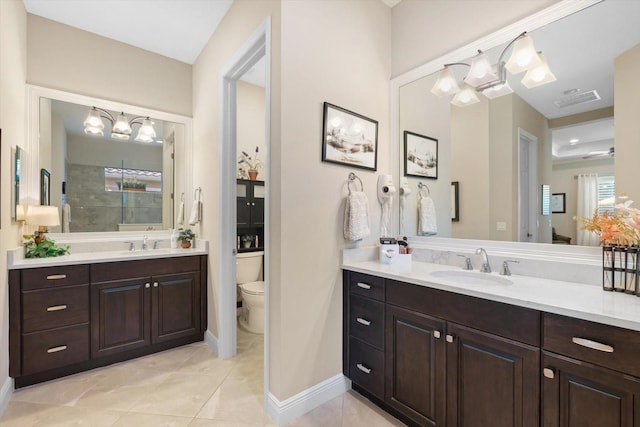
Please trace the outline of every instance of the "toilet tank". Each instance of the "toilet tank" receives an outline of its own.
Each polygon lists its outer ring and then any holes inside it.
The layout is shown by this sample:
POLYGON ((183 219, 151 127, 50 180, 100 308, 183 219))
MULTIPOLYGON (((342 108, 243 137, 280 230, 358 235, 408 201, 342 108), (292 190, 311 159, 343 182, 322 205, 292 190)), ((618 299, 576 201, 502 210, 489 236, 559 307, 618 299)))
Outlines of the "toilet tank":
POLYGON ((236 283, 240 284, 262 280, 263 251, 257 251, 251 252, 238 253, 236 256, 236 283))

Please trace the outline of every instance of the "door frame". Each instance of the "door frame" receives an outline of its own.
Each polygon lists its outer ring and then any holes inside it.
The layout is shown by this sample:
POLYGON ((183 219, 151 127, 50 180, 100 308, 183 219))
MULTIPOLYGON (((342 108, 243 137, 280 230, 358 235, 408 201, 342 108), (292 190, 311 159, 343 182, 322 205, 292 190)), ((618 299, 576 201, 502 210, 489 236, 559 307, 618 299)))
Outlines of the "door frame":
MULTIPOLYGON (((263 57, 265 58, 265 156, 265 176, 270 177, 270 109, 271 91, 270 84, 271 54, 271 20, 268 16, 256 30, 235 53, 220 73, 220 133, 218 175, 220 198, 218 206, 218 249, 217 253, 218 269, 215 275, 218 291, 218 335, 217 340, 218 356, 223 359, 232 358, 236 353, 237 340, 236 319, 236 266, 235 262, 236 248, 236 182, 237 164, 236 153, 237 147, 236 136, 237 80, 263 57)), ((265 253, 265 315, 264 354, 265 366, 268 366, 269 286, 269 183, 267 178, 265 185, 265 237, 264 241, 265 253)), ((265 369, 265 389, 268 390, 268 370, 265 369)))

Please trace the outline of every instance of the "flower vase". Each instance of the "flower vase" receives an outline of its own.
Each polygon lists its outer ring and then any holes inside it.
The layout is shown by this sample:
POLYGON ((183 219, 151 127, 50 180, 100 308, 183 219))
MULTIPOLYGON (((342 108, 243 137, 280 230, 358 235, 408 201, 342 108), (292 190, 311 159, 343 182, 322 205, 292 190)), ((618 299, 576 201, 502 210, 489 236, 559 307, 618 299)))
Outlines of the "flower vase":
POLYGON ((191 241, 188 241, 184 240, 186 241, 181 241, 181 244, 180 244, 182 248, 187 249, 191 247, 191 241))
POLYGON ((248 172, 250 180, 256 180, 258 173, 258 171, 254 169, 249 169, 248 172))

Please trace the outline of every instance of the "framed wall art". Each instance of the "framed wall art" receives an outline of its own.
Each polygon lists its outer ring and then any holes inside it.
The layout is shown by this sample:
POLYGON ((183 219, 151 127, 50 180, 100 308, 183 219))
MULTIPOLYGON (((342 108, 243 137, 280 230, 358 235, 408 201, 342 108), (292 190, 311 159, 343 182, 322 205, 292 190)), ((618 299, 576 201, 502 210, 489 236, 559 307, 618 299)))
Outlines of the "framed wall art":
POLYGON ((460 222, 459 209, 459 181, 455 181, 451 183, 451 218, 453 222, 460 222))
POLYGON ((377 165, 378 122, 374 120, 332 104, 325 101, 323 119, 322 152, 322 161, 340 164, 352 167, 356 167, 376 171, 377 165))
POLYGON ((438 175, 438 140, 433 138, 408 131, 404 131, 404 175, 424 178, 437 179, 438 175))
POLYGON ((50 173, 45 169, 41 169, 40 184, 40 205, 50 205, 50 173))
POLYGON ((551 208, 551 213, 566 213, 566 193, 553 193, 551 196, 551 202, 550 200, 551 208))

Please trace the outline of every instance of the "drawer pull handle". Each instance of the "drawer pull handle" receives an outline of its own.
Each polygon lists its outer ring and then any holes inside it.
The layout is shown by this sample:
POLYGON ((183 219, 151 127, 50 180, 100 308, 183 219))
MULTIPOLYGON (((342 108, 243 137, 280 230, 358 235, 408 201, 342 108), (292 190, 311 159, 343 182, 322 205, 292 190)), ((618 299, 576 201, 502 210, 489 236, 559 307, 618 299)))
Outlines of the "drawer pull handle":
POLYGON ((586 347, 592 349, 608 353, 613 353, 615 349, 611 346, 584 338, 572 337, 572 342, 578 345, 586 347))
POLYGON ((371 373, 371 369, 366 367, 360 363, 356 365, 358 369, 367 374, 369 374, 371 373))
POLYGON ((451 335, 447 334, 445 338, 448 343, 453 343, 454 341, 454 337, 451 335))
POLYGON ((371 285, 365 283, 359 282, 357 284, 358 287, 368 290, 371 289, 371 285))
POLYGON ((436 331, 438 330, 434 331, 433 330, 433 334, 434 338, 438 339, 442 336, 441 335, 440 331, 436 331))
POLYGON ((54 275, 50 275, 46 276, 46 279, 49 280, 59 280, 64 279, 68 276, 65 274, 56 274, 54 275))
POLYGON ((369 326, 371 325, 371 321, 369 321, 360 317, 356 318, 357 322, 365 326, 369 326))
POLYGON ((61 346, 53 347, 54 348, 49 348, 47 351, 47 353, 54 353, 66 350, 67 348, 66 344, 61 346))
POLYGON ((49 312, 53 312, 58 311, 65 310, 67 309, 67 305, 63 305, 65 304, 61 305, 51 306, 46 309, 48 313, 49 312))
POLYGON ((544 378, 545 377, 551 379, 553 379, 555 376, 554 372, 552 369, 548 368, 544 368, 543 371, 544 378))

